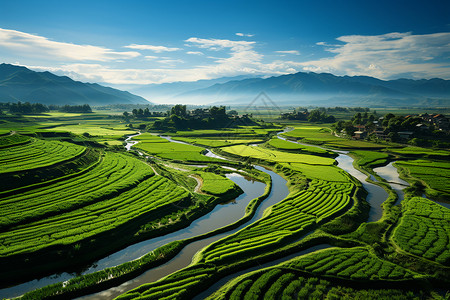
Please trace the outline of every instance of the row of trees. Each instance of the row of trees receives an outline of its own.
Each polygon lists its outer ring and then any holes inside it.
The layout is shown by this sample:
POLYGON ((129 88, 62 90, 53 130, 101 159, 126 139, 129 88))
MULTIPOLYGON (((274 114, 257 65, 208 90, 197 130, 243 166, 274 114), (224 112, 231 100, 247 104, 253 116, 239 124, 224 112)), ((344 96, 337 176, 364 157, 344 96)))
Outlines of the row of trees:
POLYGON ((67 105, 61 106, 51 105, 49 106, 50 110, 57 110, 61 112, 74 113, 92 113, 92 109, 91 108, 88 104, 83 104, 85 105, 67 105))
POLYGON ((40 103, 31 103, 27 102, 23 103, 19 101, 20 102, 14 103, 0 103, 0 109, 8 111, 13 114, 28 114, 39 113, 48 112, 49 108, 45 105, 40 103))
POLYGON ((0 103, 0 110, 4 110, 8 111, 13 114, 32 114, 49 112, 51 110, 56 110, 61 112, 76 113, 91 113, 92 111, 91 107, 87 104, 81 105, 66 105, 62 106, 54 105, 50 105, 48 106, 41 103, 33 103, 27 102, 23 103, 19 101, 20 102, 14 103, 0 103))
POLYGON ((300 120, 304 121, 313 122, 332 123, 336 121, 335 117, 333 115, 329 115, 327 114, 325 109, 323 108, 318 108, 320 109, 315 109, 310 112, 309 113, 307 109, 301 110, 294 110, 294 112, 290 113, 284 113, 281 115, 281 119, 296 120, 300 120))

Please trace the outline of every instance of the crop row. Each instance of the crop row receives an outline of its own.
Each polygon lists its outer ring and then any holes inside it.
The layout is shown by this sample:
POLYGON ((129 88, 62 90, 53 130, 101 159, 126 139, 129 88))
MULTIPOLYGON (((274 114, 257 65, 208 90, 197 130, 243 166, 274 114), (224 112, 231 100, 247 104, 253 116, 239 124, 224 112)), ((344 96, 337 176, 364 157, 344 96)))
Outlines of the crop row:
POLYGON ((0 173, 14 172, 37 168, 51 165, 72 159, 80 155, 87 150, 85 147, 64 142, 54 141, 47 141, 36 139, 32 139, 30 143, 20 144, 12 147, 4 148, 0 148, 0 173))
POLYGON ((414 276, 413 272, 387 261, 381 259, 369 252, 367 248, 357 247, 348 249, 338 248, 327 249, 319 251, 306 255, 287 263, 286 266, 293 269, 297 269, 315 273, 341 277, 349 279, 364 280, 395 280, 409 278, 414 276))
POLYGON ((415 299, 414 292, 397 289, 374 289, 366 290, 359 288, 355 289, 348 287, 338 286, 330 281, 310 276, 306 277, 294 269, 287 268, 285 264, 245 274, 238 277, 230 281, 207 299, 210 300, 228 300, 275 299, 292 300, 299 299, 399 299, 415 299))
POLYGON ((101 161, 91 170, 80 175, 68 179, 2 198, 0 204, 0 208, 2 212, 0 219, 0 228, 9 227, 26 222, 29 220, 35 220, 47 216, 69 211, 108 198, 121 192, 129 189, 153 174, 152 168, 140 161, 120 154, 110 153, 106 153, 101 161))
POLYGON ((438 190, 450 194, 450 187, 448 184, 450 177, 450 173, 449 164, 446 162, 438 162, 424 161, 416 160, 418 161, 398 162, 396 164, 403 168, 408 170, 409 175, 423 181, 432 189, 438 190))
POLYGON ((186 298, 187 289, 200 291, 203 283, 215 273, 216 269, 211 266, 202 264, 188 267, 179 272, 174 273, 159 281, 142 285, 116 298, 118 300, 133 299, 137 298, 142 299, 153 299, 157 300, 164 299, 181 299, 186 298))
POLYGON ((5 256, 25 252, 35 251, 48 246, 66 244, 72 244, 95 235, 115 228, 129 221, 142 215, 147 215, 159 207, 170 205, 189 198, 189 193, 171 181, 160 176, 154 176, 143 181, 133 188, 114 197, 88 205, 78 209, 16 227, 6 232, 0 234, 0 255, 5 256))
POLYGON ((280 243, 285 239, 313 224, 341 210, 347 206, 350 201, 350 195, 353 188, 353 184, 347 183, 331 183, 317 180, 313 180, 310 184, 308 190, 302 192, 298 195, 273 206, 268 214, 259 221, 238 232, 234 235, 215 243, 202 253, 205 262, 214 262, 218 260, 234 260, 241 256, 247 256, 280 243))
POLYGON ((450 235, 450 210, 425 198, 415 197, 403 202, 402 210, 403 214, 399 225, 394 231, 392 239, 400 248, 408 252, 446 265, 450 265, 450 243, 449 239, 450 235))
POLYGON ((294 207, 304 213, 315 216, 317 218, 317 222, 338 212, 347 207, 351 200, 351 196, 354 186, 352 183, 334 183, 318 180, 311 181, 308 189, 299 193, 294 198, 284 201, 288 204, 294 207))
POLYGON ((0 137, 0 148, 3 148, 12 146, 29 142, 30 141, 30 137, 22 135, 16 134, 9 135, 9 134, 0 137))

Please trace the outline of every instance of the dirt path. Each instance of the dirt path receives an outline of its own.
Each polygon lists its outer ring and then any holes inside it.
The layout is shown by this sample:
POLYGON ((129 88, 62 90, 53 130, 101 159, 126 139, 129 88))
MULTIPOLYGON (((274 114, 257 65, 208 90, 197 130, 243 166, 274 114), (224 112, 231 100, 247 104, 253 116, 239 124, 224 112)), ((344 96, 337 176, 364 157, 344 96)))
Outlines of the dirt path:
POLYGON ((193 178, 197 181, 197 185, 194 190, 194 192, 201 194, 207 195, 205 194, 207 193, 202 192, 201 189, 203 184, 203 180, 198 176, 196 176, 192 174, 187 177, 193 178))

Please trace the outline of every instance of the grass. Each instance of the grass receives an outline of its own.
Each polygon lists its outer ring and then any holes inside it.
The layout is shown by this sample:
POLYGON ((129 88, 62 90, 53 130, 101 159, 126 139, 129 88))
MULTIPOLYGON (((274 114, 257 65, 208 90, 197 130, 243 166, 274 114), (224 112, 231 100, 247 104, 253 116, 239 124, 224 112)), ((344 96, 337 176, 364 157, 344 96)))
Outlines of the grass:
POLYGON ((298 163, 281 163, 280 166, 299 172, 304 176, 308 178, 321 180, 333 182, 348 182, 348 177, 343 170, 335 166, 310 165, 306 164, 298 163))
POLYGON ((75 134, 80 135, 84 133, 89 133, 89 135, 99 137, 114 137, 118 138, 126 135, 130 135, 138 132, 135 130, 118 130, 111 128, 100 127, 95 125, 87 125, 84 124, 80 125, 67 125, 59 126, 49 129, 50 131, 61 132, 70 132, 75 134))
POLYGON ((237 185, 231 180, 225 177, 213 173, 205 172, 196 172, 195 174, 199 175, 203 181, 202 188, 201 188, 203 192, 217 196, 223 195, 232 190, 239 189, 237 185))
POLYGON ((332 135, 331 129, 327 127, 313 126, 315 125, 307 126, 302 126, 295 126, 294 130, 281 134, 284 136, 301 140, 301 141, 306 143, 322 145, 333 148, 351 149, 355 148, 360 149, 381 149, 387 146, 374 143, 363 141, 348 140, 343 138, 332 135))
POLYGON ((228 154, 241 157, 248 158, 263 160, 276 163, 302 163, 314 165, 334 165, 334 159, 304 154, 288 153, 275 150, 270 150, 265 148, 243 145, 236 145, 234 146, 224 147, 220 149, 228 154))
POLYGON ((183 144, 174 142, 170 142, 166 139, 147 133, 145 133, 133 139, 141 142, 137 143, 134 147, 142 150, 151 155, 157 156, 166 159, 181 161, 200 162, 220 162, 219 159, 203 156, 202 153, 205 149, 197 146, 183 144))
POLYGON ((432 149, 419 147, 412 146, 408 146, 400 149, 389 149, 389 151, 395 154, 407 155, 422 156, 430 156, 446 158, 450 155, 450 151, 432 149))
POLYGON ((177 140, 192 144, 196 144, 207 147, 220 147, 241 144, 247 144, 260 143, 264 141, 260 139, 232 139, 228 140, 224 139, 218 139, 196 138, 176 137, 173 139, 177 140))
POLYGON ((280 150, 295 151, 311 154, 318 155, 325 155, 329 156, 332 155, 332 152, 316 147, 298 144, 288 141, 277 138, 273 138, 269 140, 268 145, 275 148, 280 150))
POLYGON ((351 153, 355 154, 358 158, 356 162, 359 166, 373 168, 378 166, 385 165, 388 163, 389 159, 389 154, 381 152, 368 151, 360 150, 353 150, 351 153))

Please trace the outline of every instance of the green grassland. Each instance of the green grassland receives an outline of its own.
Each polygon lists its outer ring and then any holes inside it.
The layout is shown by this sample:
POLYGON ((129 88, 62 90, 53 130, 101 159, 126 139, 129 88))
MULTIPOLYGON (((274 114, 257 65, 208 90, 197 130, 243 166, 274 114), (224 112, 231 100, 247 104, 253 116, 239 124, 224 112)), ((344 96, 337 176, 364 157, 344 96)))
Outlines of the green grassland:
POLYGON ((207 147, 220 147, 241 144, 247 144, 260 143, 264 141, 260 139, 228 139, 230 140, 211 138, 212 139, 202 138, 193 138, 179 137, 175 137, 174 140, 177 140, 182 141, 188 143, 195 144, 207 147))
POLYGON ((294 126, 294 130, 282 133, 282 135, 288 138, 293 138, 301 141, 307 143, 312 144, 323 145, 331 148, 352 149, 356 148, 359 149, 381 149, 387 146, 374 143, 363 141, 359 141, 349 140, 339 137, 335 136, 331 134, 331 130, 327 127, 323 127, 311 125, 312 126, 303 125, 301 126, 294 126))
POLYGON ((307 178, 313 179, 317 179, 332 182, 348 182, 348 177, 343 170, 335 166, 312 165, 300 163, 280 163, 280 167, 287 168, 300 173, 307 178))
POLYGON ((296 152, 309 154, 327 156, 333 156, 335 155, 331 152, 327 150, 316 147, 298 144, 287 141, 277 138, 273 138, 269 140, 268 145, 271 147, 281 150, 290 151, 294 151, 296 152))
POLYGON ((356 162, 359 165, 363 167, 373 168, 379 166, 386 165, 389 161, 390 155, 386 153, 380 152, 369 151, 359 150, 353 150, 351 153, 355 155, 358 158, 356 162))
POLYGON ((202 185, 201 190, 206 193, 218 196, 225 194, 230 191, 238 188, 234 182, 227 178, 213 173, 205 172, 198 172, 194 173, 198 175, 202 178, 202 185))
POLYGON ((203 138, 208 137, 213 137, 221 139, 229 140, 238 139, 250 139, 263 138, 267 137, 271 133, 276 132, 280 130, 280 128, 273 128, 271 129, 261 128, 257 126, 240 126, 242 127, 219 129, 221 130, 210 129, 202 130, 182 131, 178 131, 174 133, 168 133, 168 135, 179 137, 203 138))
POLYGON ((419 147, 412 146, 408 146, 403 148, 397 149, 389 149, 389 152, 391 152, 395 154, 405 155, 418 156, 423 156, 440 157, 445 158, 449 156, 450 154, 450 151, 432 149, 419 147))
POLYGON ((187 162, 220 162, 219 159, 203 156, 202 153, 205 149, 197 146, 183 144, 174 142, 170 142, 166 139, 147 133, 143 134, 133 139, 140 142, 133 147, 138 148, 151 155, 157 156, 166 159, 187 162))
POLYGON ((334 159, 305 154, 290 153, 259 147, 243 145, 236 145, 222 148, 220 149, 226 154, 248 158, 262 160, 275 163, 302 163, 314 165, 334 165, 334 159))

